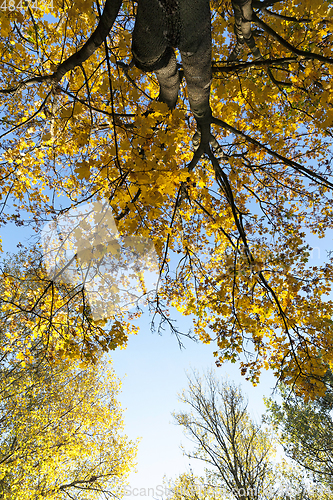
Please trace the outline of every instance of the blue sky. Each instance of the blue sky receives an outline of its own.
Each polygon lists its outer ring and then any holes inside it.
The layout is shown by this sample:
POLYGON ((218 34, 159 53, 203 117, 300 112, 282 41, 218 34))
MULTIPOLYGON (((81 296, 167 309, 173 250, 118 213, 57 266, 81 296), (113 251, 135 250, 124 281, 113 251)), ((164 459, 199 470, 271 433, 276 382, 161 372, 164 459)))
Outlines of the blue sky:
MULTIPOLYGON (((133 492, 132 498, 146 498, 145 493, 151 493, 149 497, 158 496, 159 490, 158 486, 163 484, 163 476, 172 479, 182 472, 189 471, 189 463, 194 472, 199 473, 203 471, 202 465, 185 457, 180 449, 182 443, 187 450, 192 450, 192 444, 182 433, 181 429, 173 422, 171 411, 185 410, 186 406, 178 401, 177 394, 187 386, 186 371, 190 373, 193 368, 201 372, 214 367, 213 351, 215 346, 195 342, 184 338, 185 349, 180 350, 176 338, 167 332, 161 336, 151 333, 149 329, 149 315, 142 317, 140 334, 130 337, 128 349, 111 353, 116 374, 123 380, 122 392, 119 398, 123 407, 127 409, 125 413, 125 432, 131 438, 142 437, 139 447, 137 473, 131 474, 129 491, 133 492)), ((267 371, 263 375, 262 382, 255 388, 241 376, 236 365, 228 363, 219 368, 215 368, 216 377, 228 376, 237 383, 242 382, 243 392, 247 394, 249 403, 248 407, 252 416, 259 422, 261 415, 265 410, 262 395, 269 396, 275 383, 273 375, 267 371)), ((180 324, 184 329, 191 326, 190 321, 181 317, 180 324)))

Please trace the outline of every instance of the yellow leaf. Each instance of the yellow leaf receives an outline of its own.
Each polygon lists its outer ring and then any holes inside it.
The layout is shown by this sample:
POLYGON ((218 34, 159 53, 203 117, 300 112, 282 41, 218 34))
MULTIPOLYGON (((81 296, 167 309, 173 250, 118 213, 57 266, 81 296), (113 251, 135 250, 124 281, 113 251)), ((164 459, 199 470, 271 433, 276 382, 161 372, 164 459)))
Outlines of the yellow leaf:
POLYGON ((90 175, 90 166, 88 162, 84 161, 84 162, 79 163, 77 167, 76 166, 75 171, 78 175, 78 178, 81 179, 89 179, 90 175))

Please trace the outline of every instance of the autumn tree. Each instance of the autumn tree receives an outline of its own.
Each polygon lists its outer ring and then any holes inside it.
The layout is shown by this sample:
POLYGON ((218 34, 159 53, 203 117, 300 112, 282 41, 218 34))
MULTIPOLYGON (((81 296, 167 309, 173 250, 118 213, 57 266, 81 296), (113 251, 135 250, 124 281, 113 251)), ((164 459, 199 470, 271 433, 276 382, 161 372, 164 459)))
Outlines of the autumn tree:
MULTIPOLYGON (((199 71, 196 63, 188 64, 189 53, 197 54, 197 48, 183 46, 174 34, 191 37, 184 12, 177 14, 188 2, 160 2, 170 64, 139 69, 132 62, 136 42, 140 21, 153 27, 158 3, 109 0, 105 2, 44 0, 20 5, 6 0, 1 15, 1 170, 1 223, 33 224, 35 228, 92 199, 110 203, 119 234, 149 237, 159 257, 159 292, 148 300, 152 313, 171 326, 170 306, 194 318, 195 334, 204 342, 216 342, 216 362, 239 361, 242 374, 257 384, 262 369, 272 368, 276 376, 305 395, 323 392, 322 376, 332 363, 332 303, 328 296, 332 286, 332 257, 320 266, 311 266, 307 237, 310 233, 322 238, 332 226, 331 138, 332 134, 332 11, 328 1, 292 0, 288 2, 211 2, 211 26, 203 25, 209 19, 206 2, 193 1, 194 23, 201 33, 212 33, 212 42, 205 50, 205 70, 199 74, 199 97, 207 104, 202 113, 195 109, 195 93, 189 79, 199 71), (177 105, 166 98, 163 77, 173 78, 178 97, 177 105), (205 15, 199 18, 197 5, 205 5, 205 15), (69 202, 60 207, 57 194, 69 202), (182 60, 173 51, 178 46, 182 60), (211 48, 211 63, 206 63, 211 48), (166 66, 171 73, 162 74, 166 66)), ((112 318, 116 323, 114 339, 131 330, 126 315, 112 318)), ((38 324, 37 309, 31 301, 27 314, 38 324)), ((11 301, 12 315, 20 309, 19 295, 11 301)), ((40 288, 33 300, 41 307, 44 291, 40 288)), ((45 289, 50 292, 53 285, 45 273, 45 289)), ((61 330, 67 323, 66 311, 61 318, 61 330)))
POLYGON ((269 431, 263 429, 252 421, 247 410, 247 404, 239 387, 228 381, 219 381, 210 373, 202 380, 197 373, 189 378, 188 389, 182 393, 180 401, 187 404, 190 410, 174 414, 177 423, 183 427, 185 434, 195 443, 195 450, 186 454, 190 457, 197 458, 203 461, 211 471, 207 474, 212 483, 232 494, 236 500, 265 498, 265 491, 267 490, 267 499, 272 497, 275 477, 271 462, 274 446, 269 431))
POLYGON ((36 344, 35 357, 24 366, 16 360, 16 351, 1 357, 0 376, 0 484, 1 498, 8 500, 19 498, 23 500, 72 498, 78 499, 95 499, 97 495, 103 493, 105 498, 112 498, 122 494, 122 488, 136 456, 136 445, 123 434, 123 422, 121 409, 117 399, 120 384, 114 373, 110 364, 101 360, 95 365, 83 365, 77 362, 69 365, 63 362, 51 363, 43 356, 37 354, 40 349, 36 344))
POLYGON ((307 403, 301 398, 291 394, 288 388, 281 386, 279 392, 282 397, 282 402, 278 403, 272 399, 267 400, 268 413, 266 419, 275 427, 286 455, 303 467, 320 483, 333 489, 333 464, 332 460, 333 440, 332 412, 333 408, 333 374, 329 371, 325 374, 324 381, 327 388, 325 395, 307 403))
MULTIPOLYGON (((247 410, 247 404, 240 388, 233 383, 226 380, 219 380, 210 372, 203 379, 196 373, 189 379, 188 388, 182 393, 180 401, 187 405, 188 410, 174 414, 177 423, 182 426, 185 434, 195 446, 193 451, 185 452, 188 457, 201 460, 206 466, 204 476, 195 476, 192 471, 181 474, 174 480, 168 482, 169 496, 172 500, 205 500, 211 498, 218 500, 234 499, 239 500, 296 500, 333 499, 332 492, 308 480, 305 473, 304 464, 288 463, 284 458, 277 460, 275 455, 278 442, 275 437, 275 428, 267 423, 256 424, 251 418, 247 410)), ((288 432, 283 438, 283 442, 291 444, 291 436, 288 432)), ((308 439, 312 440, 309 433, 308 439)))
POLYGON ((122 323, 116 319, 110 326, 105 319, 94 320, 84 287, 82 283, 72 284, 61 280, 52 282, 46 271, 41 247, 34 247, 22 250, 17 254, 7 255, 0 264, 1 275, 0 288, 0 329, 3 333, 1 337, 0 348, 1 356, 6 356, 15 353, 16 358, 25 364, 34 359, 36 347, 41 356, 42 350, 51 363, 64 357, 67 361, 71 359, 79 359, 93 362, 98 360, 103 352, 110 351, 126 345, 127 339, 126 326, 128 331, 135 331, 135 327, 127 323, 124 317, 122 323))

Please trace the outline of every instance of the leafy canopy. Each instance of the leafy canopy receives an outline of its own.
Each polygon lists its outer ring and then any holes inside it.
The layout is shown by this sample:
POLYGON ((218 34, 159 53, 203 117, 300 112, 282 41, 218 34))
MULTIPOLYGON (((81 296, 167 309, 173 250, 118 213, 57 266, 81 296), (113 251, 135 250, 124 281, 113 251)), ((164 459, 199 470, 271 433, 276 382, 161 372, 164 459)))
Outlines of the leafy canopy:
POLYGON ((44 498, 61 500, 66 498, 87 499, 94 499, 98 493, 103 493, 106 499, 122 493, 123 487, 136 455, 136 445, 123 434, 122 410, 116 398, 120 384, 109 364, 100 360, 96 365, 83 365, 77 362, 70 365, 60 362, 55 366, 38 352, 37 344, 34 342, 34 359, 25 367, 15 360, 15 354, 9 354, 1 359, 0 372, 0 427, 1 431, 0 448, 0 485, 1 497, 5 500, 16 498, 27 500, 44 498))
POLYGON ((305 475, 303 466, 293 463, 288 463, 284 458, 277 460, 276 454, 278 441, 276 440, 274 426, 255 423, 247 411, 247 403, 240 387, 225 379, 219 379, 210 371, 202 378, 196 372, 189 379, 188 389, 182 392, 180 401, 186 404, 186 411, 174 414, 177 423, 182 426, 185 434, 196 448, 186 456, 202 460, 206 466, 204 476, 195 476, 193 472, 180 474, 173 482, 168 482, 172 500, 198 499, 203 500, 210 498, 217 500, 235 499, 240 500, 287 500, 292 498, 296 500, 307 499, 332 499, 332 491, 323 484, 312 484, 305 475))
MULTIPOLYGON (((333 271, 331 257, 321 266, 311 266, 306 238, 310 233, 322 238, 332 227, 332 177, 331 166, 333 58, 332 10, 328 1, 302 0, 253 2, 253 34, 263 59, 254 60, 245 48, 240 61, 226 62, 234 44, 232 8, 230 2, 216 1, 211 4, 213 37, 211 104, 213 115, 213 132, 223 151, 203 155, 193 153, 191 141, 196 126, 190 112, 184 80, 176 110, 171 113, 163 103, 155 102, 159 89, 153 73, 145 74, 131 66, 131 33, 135 19, 136 4, 125 0, 108 36, 79 65, 75 56, 94 30, 104 7, 91 1, 41 2, 40 8, 9 9, 0 11, 1 31, 0 51, 1 91, 1 224, 12 221, 20 226, 29 213, 36 227, 60 213, 56 195, 63 195, 64 211, 90 200, 109 200, 120 235, 139 235, 151 238, 160 259, 160 286, 155 298, 150 298, 150 308, 172 327, 168 312, 171 306, 194 318, 195 332, 203 342, 216 341, 216 362, 240 360, 242 374, 257 384, 261 370, 271 367, 277 376, 304 394, 325 391, 321 378, 332 361, 332 302, 329 297, 333 271)), ((37 335, 46 336, 50 327, 54 332, 54 346, 62 334, 68 344, 77 342, 85 352, 94 352, 99 345, 90 327, 67 328, 67 304, 79 296, 75 293, 64 303, 41 269, 38 284, 22 307, 20 291, 5 302, 7 318, 22 314, 35 324, 37 335)), ((111 333, 112 342, 123 345, 131 327, 123 314, 119 316, 111 333)), ((80 301, 81 313, 89 317, 83 292, 80 301)), ((24 273, 11 284, 19 288, 26 278, 24 273)), ((10 279, 3 271, 2 282, 10 279)))
POLYGON ((278 433, 280 441, 286 454, 312 474, 318 482, 325 484, 332 488, 333 484, 333 462, 332 458, 333 442, 332 414, 333 406, 333 376, 329 370, 325 375, 324 379, 327 389, 325 395, 305 404, 301 398, 290 393, 286 387, 281 386, 279 392, 282 397, 282 403, 278 403, 272 399, 268 399, 266 403, 268 410, 266 418, 275 428, 278 433))

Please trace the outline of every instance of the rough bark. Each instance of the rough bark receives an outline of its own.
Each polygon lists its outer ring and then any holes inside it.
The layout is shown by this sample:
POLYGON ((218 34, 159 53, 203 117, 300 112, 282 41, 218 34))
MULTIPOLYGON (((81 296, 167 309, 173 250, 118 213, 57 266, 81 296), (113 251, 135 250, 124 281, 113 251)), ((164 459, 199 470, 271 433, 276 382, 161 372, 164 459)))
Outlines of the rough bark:
POLYGON ((235 34, 237 38, 237 42, 235 47, 232 53, 229 58, 229 61, 233 61, 237 59, 242 50, 243 45, 246 43, 251 50, 255 58, 260 58, 261 54, 256 46, 251 30, 251 22, 254 16, 252 4, 252 0, 232 0, 232 4, 234 12, 235 23, 234 28, 235 34))
POLYGON ((191 109, 196 119, 202 119, 210 115, 209 98, 212 75, 211 68, 211 32, 210 9, 208 0, 182 0, 176 1, 140 0, 133 35, 132 51, 135 63, 142 70, 155 72, 160 85, 160 99, 173 109, 176 104, 180 83, 176 60, 173 49, 177 47, 181 54, 185 78, 187 83, 188 92, 191 109))

